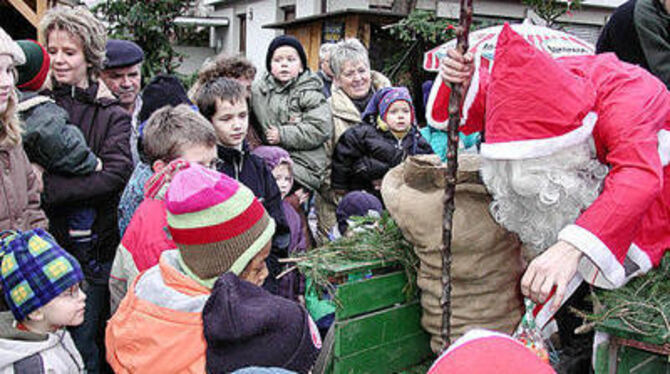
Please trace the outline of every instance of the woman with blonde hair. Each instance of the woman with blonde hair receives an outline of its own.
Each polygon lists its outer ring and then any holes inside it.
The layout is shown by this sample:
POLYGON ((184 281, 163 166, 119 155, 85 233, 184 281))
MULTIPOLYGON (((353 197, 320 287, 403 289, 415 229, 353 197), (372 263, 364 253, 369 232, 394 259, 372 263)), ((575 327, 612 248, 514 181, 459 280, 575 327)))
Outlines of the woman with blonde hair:
POLYGON ((48 11, 41 21, 40 30, 51 60, 51 89, 44 92, 69 113, 71 122, 81 130, 89 147, 102 162, 103 166, 101 171, 79 176, 67 176, 49 173, 44 173, 44 191, 45 209, 51 223, 51 232, 60 244, 74 255, 82 265, 85 274, 86 308, 85 322, 79 327, 72 329, 72 335, 90 373, 98 373, 105 361, 103 347, 95 342, 103 342, 104 326, 109 314, 109 293, 108 289, 109 273, 115 252, 120 240, 117 223, 117 208, 120 195, 132 171, 132 163, 129 140, 130 136, 130 117, 119 105, 117 99, 98 77, 105 57, 106 28, 86 7, 68 8, 56 7, 48 11))
POLYGON ((0 174, 0 225, 0 231, 9 230, 27 230, 38 227, 46 229, 47 221, 44 213, 40 208, 39 184, 21 144, 21 128, 16 113, 18 99, 15 87, 16 75, 15 66, 25 63, 25 56, 21 49, 1 27, 0 30, 0 164, 2 172, 0 174))

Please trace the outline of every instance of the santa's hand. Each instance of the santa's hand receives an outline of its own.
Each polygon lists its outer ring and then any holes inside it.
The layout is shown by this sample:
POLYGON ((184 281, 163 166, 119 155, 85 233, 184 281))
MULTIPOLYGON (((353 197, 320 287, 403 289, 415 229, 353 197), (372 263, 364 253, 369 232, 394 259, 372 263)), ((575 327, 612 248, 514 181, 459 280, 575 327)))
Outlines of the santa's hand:
POLYGON ((440 66, 440 74, 443 80, 444 81, 450 83, 468 83, 472 75, 474 69, 473 56, 470 52, 463 55, 455 49, 449 49, 445 57, 441 59, 440 66))
POLYGON ((538 303, 544 303, 548 298, 553 288, 556 287, 555 297, 554 302, 551 308, 554 312, 560 307, 566 291, 567 286, 576 273, 578 264, 583 253, 567 242, 559 241, 549 248, 543 253, 531 262, 521 280, 521 291, 525 296, 538 303))

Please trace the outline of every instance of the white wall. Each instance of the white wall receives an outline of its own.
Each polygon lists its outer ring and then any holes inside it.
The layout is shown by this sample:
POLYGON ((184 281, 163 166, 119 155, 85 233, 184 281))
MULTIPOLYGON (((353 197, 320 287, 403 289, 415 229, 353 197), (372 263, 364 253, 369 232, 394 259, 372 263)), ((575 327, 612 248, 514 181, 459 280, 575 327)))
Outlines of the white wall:
POLYGON ((247 6, 253 8, 253 19, 247 19, 247 34, 246 57, 255 64, 259 72, 258 77, 265 69, 265 58, 267 49, 270 43, 275 37, 282 32, 272 29, 262 29, 263 25, 274 23, 278 21, 278 15, 280 12, 276 4, 276 0, 262 0, 253 2, 247 6))
POLYGON ((265 55, 267 48, 274 37, 280 33, 276 30, 272 29, 263 29, 262 26, 268 24, 278 22, 277 16, 278 12, 277 4, 277 0, 258 0, 233 3, 225 6, 219 6, 211 15, 227 17, 231 21, 228 27, 217 28, 216 34, 217 42, 222 43, 222 47, 221 52, 235 55, 240 52, 239 40, 240 20, 238 15, 243 14, 247 14, 246 56, 257 68, 260 74, 265 70, 265 55))
POLYGON ((301 18, 310 16, 321 13, 321 0, 296 0, 296 18, 301 18))
POLYGON ((369 0, 328 0, 327 4, 327 8, 328 12, 331 12, 339 10, 348 9, 369 9, 369 0))
MULTIPOLYGON (((610 16, 616 7, 627 0, 585 0, 581 9, 572 11, 570 16, 566 15, 559 18, 559 22, 598 26, 604 25, 608 16, 610 16)), ((522 19, 526 13, 526 7, 520 3, 495 0, 478 0, 474 5, 474 14, 482 16, 515 18, 522 19)), ((441 17, 458 18, 460 10, 459 0, 440 0, 437 4, 437 15, 441 17)))

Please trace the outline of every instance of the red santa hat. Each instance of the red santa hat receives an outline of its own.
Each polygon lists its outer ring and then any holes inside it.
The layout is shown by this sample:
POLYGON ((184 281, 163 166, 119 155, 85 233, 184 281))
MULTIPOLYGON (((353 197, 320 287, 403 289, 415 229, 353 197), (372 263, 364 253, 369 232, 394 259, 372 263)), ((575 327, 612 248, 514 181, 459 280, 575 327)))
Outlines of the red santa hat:
POLYGON ((549 55, 533 46, 505 24, 498 40, 486 100, 485 142, 481 147, 482 156, 491 159, 522 159, 546 156, 559 150, 582 142, 590 137, 598 116, 593 111, 595 103, 595 91, 586 77, 579 76, 564 68, 549 55))
POLYGON ((447 351, 437 359, 427 374, 488 374, 492 373, 501 374, 551 374, 556 373, 549 364, 545 363, 531 350, 509 336, 492 331, 481 329, 476 329, 470 331, 451 345, 447 351))

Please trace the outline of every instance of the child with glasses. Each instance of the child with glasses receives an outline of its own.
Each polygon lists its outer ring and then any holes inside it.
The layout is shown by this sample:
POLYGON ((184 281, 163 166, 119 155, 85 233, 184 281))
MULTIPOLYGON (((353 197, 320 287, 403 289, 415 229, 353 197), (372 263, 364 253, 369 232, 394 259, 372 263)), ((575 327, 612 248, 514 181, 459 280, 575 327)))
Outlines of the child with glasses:
POLYGON ((1 234, 0 245, 0 283, 5 299, 11 310, 0 314, 0 372, 27 372, 84 373, 84 363, 66 327, 81 325, 84 320, 86 294, 78 287, 84 277, 80 266, 76 259, 57 244, 51 235, 41 229, 34 229, 29 231, 6 231, 1 234))

